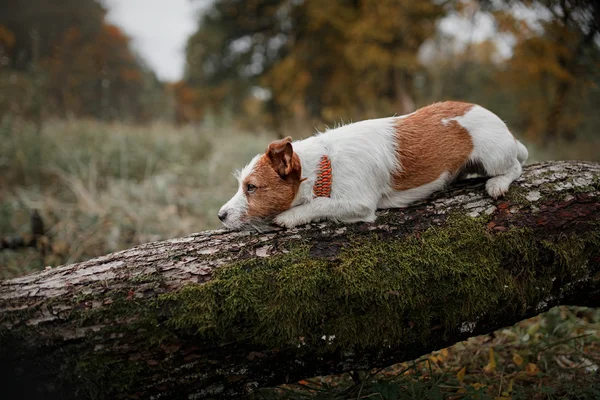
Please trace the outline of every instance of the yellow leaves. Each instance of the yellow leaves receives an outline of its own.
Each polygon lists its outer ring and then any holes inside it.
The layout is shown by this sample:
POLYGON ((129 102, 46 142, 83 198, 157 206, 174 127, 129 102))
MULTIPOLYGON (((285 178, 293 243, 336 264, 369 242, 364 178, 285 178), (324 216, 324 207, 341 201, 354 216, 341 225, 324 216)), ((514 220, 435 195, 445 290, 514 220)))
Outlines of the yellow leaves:
POLYGON ((537 365, 533 363, 528 363, 525 368, 526 373, 531 376, 536 376, 539 371, 539 369, 537 365))
POLYGON ((429 356, 429 361, 433 364, 440 365, 445 361, 447 360, 449 356, 449 352, 447 348, 445 348, 429 356))
POLYGON ((511 378, 509 382, 508 388, 507 388, 506 392, 510 394, 511 394, 513 389, 514 383, 514 378, 511 378))
POLYGON ((511 400, 512 398, 512 394, 514 382, 514 378, 511 378, 507 387, 504 391, 502 391, 500 396, 496 397, 495 396, 495 400, 511 400))
POLYGON ((518 366, 522 365, 524 360, 523 359, 518 353, 514 353, 512 359, 514 363, 518 366))
POLYGON ((512 394, 514 382, 514 378, 511 378, 509 382, 508 386, 506 390, 502 392, 502 397, 500 398, 510 400, 512 394))
POLYGON ((440 361, 444 361, 448 358, 449 354, 449 350, 447 348, 443 348, 445 349, 440 350, 438 354, 438 359, 439 357, 440 361))
POLYGON ((476 60, 482 64, 487 64, 492 62, 497 54, 498 50, 496 42, 491 40, 487 40, 480 43, 473 44, 469 56, 476 60))
POLYGON ((466 367, 463 367, 456 375, 457 380, 462 384, 463 383, 466 372, 466 367))
POLYGON ((496 368, 497 367, 493 348, 491 346, 489 349, 489 361, 487 365, 483 368, 483 371, 488 374, 490 374, 494 372, 496 368))

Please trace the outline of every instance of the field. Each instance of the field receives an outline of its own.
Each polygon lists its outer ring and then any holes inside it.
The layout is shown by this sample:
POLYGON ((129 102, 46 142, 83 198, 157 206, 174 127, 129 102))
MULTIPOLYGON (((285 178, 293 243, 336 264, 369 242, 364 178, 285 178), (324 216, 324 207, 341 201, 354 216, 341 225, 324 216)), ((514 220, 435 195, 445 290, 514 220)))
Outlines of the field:
MULTIPOLYGON (((264 149, 271 138, 268 134, 253 134, 209 127, 198 128, 188 127, 179 129, 157 123, 142 128, 118 124, 102 124, 90 121, 50 121, 38 132, 32 124, 4 121, 0 128, 0 235, 28 234, 30 230, 30 211, 36 208, 42 217, 52 244, 52 250, 43 263, 52 266, 83 260, 146 242, 178 236, 218 227, 220 223, 216 216, 218 209, 236 191, 236 182, 232 174, 243 162, 264 149)), ((0 254, 0 278, 6 278, 39 269, 43 266, 36 250, 5 251, 0 254)))
MULTIPOLYGON (((84 120, 49 120, 41 126, 15 119, 4 119, 0 124, 0 236, 29 235, 31 210, 37 210, 44 220, 50 248, 42 258, 36 249, 4 250, 0 252, 0 279, 10 278, 51 266, 79 261, 151 241, 180 236, 221 226, 216 216, 219 207, 237 190, 232 172, 260 151, 276 136, 267 132, 245 132, 230 123, 207 122, 200 127, 177 127, 157 122, 147 126, 135 126, 122 123, 108 124, 84 120)), ((370 376, 359 385, 354 384, 347 375, 310 379, 297 386, 262 392, 257 396, 272 397, 275 392, 291 397, 350 398, 424 398, 515 399, 600 398, 600 387, 597 383, 600 360, 600 312, 582 309, 557 308, 545 314, 489 336, 477 337, 410 363, 400 364, 370 376)), ((600 141, 589 141, 560 143, 543 150, 530 146, 531 160, 574 159, 600 160, 600 141)), ((308 127, 294 137, 307 136, 314 130, 308 127)))

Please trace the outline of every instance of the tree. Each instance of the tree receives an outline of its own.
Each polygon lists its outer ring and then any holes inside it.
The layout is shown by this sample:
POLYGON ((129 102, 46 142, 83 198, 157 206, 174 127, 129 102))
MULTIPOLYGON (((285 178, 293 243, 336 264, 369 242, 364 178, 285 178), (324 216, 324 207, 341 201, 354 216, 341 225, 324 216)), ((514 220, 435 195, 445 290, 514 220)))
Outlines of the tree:
POLYGON ((3 392, 26 398, 142 398, 160 396, 205 398, 239 395, 267 385, 271 386, 312 376, 384 366, 424 354, 477 334, 488 333, 559 304, 600 307, 600 164, 579 162, 559 162, 529 166, 504 200, 494 201, 485 194, 482 180, 466 181, 424 203, 406 209, 384 211, 374 224, 337 225, 325 223, 264 233, 214 231, 149 244, 80 263, 0 282, 0 374, 4 379, 3 392))
MULTIPOLYGON (((0 26, 12 35, 9 51, 4 50, 3 62, 13 76, 20 76, 38 89, 38 103, 43 103, 45 113, 62 116, 73 115, 108 119, 129 118, 144 121, 156 116, 158 107, 166 105, 156 93, 163 93, 163 87, 154 74, 132 50, 129 39, 118 27, 105 23, 106 11, 99 2, 92 0, 65 0, 50 2, 34 0, 32 1, 0 2, 0 26)), ((20 88, 12 88, 15 93, 20 88)), ((0 42, 5 35, 0 35, 0 42)))
POLYGON ((589 90, 598 78, 597 68, 600 52, 596 41, 600 39, 600 7, 597 2, 585 0, 539 0, 530 2, 518 1, 509 2, 514 5, 526 4, 545 17, 540 22, 540 29, 534 29, 525 22, 509 14, 511 10, 503 9, 494 10, 501 29, 514 35, 517 39, 514 54, 501 78, 502 83, 512 86, 520 100, 522 115, 527 116, 522 125, 526 127, 529 137, 546 144, 562 138, 570 139, 574 138, 583 118, 581 100, 587 98, 589 90))
POLYGON ((11 67, 20 70, 29 70, 34 57, 34 51, 32 37, 34 33, 41 38, 39 45, 39 57, 44 58, 49 56, 53 53, 56 42, 62 39, 68 30, 75 27, 86 37, 92 37, 100 30, 106 11, 97 0, 59 0, 50 2, 43 0, 0 0, 0 24, 5 26, 14 33, 15 43, 11 59, 11 67))
POLYGON ((269 92, 267 107, 275 120, 295 118, 334 121, 340 118, 360 118, 376 108, 380 112, 404 112, 414 110, 414 74, 420 67, 417 57, 418 48, 435 30, 435 22, 445 14, 444 6, 435 1, 414 2, 402 0, 388 0, 380 2, 366 0, 308 1, 260 0, 244 2, 237 0, 219 0, 201 19, 198 30, 188 41, 186 82, 201 93, 207 105, 213 108, 229 103, 234 110, 239 110, 241 104, 255 86, 261 86, 269 92))

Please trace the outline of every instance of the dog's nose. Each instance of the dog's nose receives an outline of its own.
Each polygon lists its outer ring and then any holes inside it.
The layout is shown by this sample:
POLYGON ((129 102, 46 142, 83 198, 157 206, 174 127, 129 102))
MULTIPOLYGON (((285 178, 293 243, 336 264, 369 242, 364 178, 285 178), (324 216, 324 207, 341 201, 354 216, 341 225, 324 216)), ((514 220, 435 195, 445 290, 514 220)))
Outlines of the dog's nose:
POLYGON ((223 223, 226 220, 227 216, 227 211, 222 210, 218 212, 218 217, 223 223))

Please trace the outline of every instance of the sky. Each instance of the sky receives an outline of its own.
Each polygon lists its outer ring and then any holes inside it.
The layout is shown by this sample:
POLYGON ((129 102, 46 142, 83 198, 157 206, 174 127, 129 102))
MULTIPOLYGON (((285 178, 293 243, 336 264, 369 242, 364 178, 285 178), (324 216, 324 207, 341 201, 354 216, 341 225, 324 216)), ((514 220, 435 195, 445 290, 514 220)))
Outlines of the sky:
POLYGON ((102 0, 109 10, 107 18, 109 22, 119 26, 132 40, 134 48, 157 74, 161 80, 174 81, 182 79, 185 62, 185 47, 187 39, 196 29, 199 13, 211 0, 102 0))

